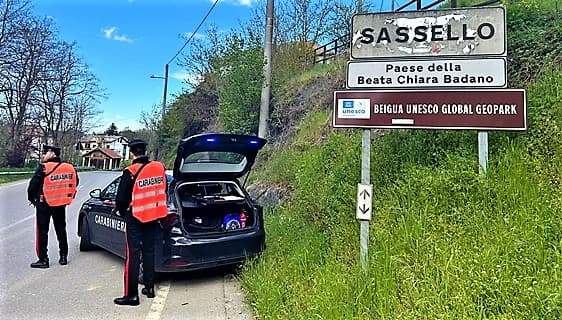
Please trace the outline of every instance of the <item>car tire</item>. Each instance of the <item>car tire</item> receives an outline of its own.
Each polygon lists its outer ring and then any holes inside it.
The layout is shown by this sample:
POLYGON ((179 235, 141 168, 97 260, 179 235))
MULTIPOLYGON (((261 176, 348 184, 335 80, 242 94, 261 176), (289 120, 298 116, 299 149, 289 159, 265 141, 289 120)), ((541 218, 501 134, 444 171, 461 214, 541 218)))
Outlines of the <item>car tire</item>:
POLYGON ((80 245, 79 247, 80 251, 90 251, 95 249, 96 247, 91 243, 90 238, 90 233, 87 218, 83 216, 81 223, 80 245))

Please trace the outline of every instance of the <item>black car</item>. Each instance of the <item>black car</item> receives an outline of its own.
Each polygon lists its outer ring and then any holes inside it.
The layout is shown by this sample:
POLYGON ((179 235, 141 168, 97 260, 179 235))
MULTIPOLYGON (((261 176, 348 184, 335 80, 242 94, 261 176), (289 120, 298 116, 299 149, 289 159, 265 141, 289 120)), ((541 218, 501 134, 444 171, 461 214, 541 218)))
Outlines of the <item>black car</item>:
MULTIPOLYGON (((222 134, 202 134, 180 140, 172 175, 167 174, 169 215, 159 221, 161 227, 158 232, 155 251, 157 272, 170 272, 194 270, 239 263, 262 252, 265 246, 265 234, 262 208, 254 202, 246 191, 241 180, 250 171, 258 152, 265 144, 266 140, 253 136, 222 134)), ((81 238, 79 250, 84 251, 99 247, 125 258, 125 220, 113 212, 119 177, 113 181, 103 190, 97 189, 90 192, 91 198, 84 203, 79 213, 78 226, 78 233, 81 238)))

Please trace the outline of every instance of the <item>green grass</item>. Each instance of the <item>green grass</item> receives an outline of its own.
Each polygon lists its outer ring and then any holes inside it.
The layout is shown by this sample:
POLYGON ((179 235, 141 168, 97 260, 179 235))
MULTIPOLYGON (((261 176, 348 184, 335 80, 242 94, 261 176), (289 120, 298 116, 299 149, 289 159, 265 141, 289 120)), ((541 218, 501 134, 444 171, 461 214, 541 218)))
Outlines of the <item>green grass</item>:
MULTIPOLYGON (((24 173, 20 174, 0 175, 0 184, 2 184, 16 181, 21 180, 28 179, 32 177, 33 173, 24 173)), ((0 168, 0 172, 34 172, 35 168, 24 167, 22 168, 0 168)), ((78 172, 93 171, 97 169, 87 168, 78 168, 77 170, 78 172)))
POLYGON ((35 171, 35 168, 28 167, 24 167, 22 168, 0 168, 0 172, 31 172, 35 171))
POLYGON ((369 272, 364 276, 358 268, 359 228, 354 216, 356 184, 359 180, 360 135, 356 130, 327 130, 328 112, 314 112, 305 119, 287 148, 269 151, 252 178, 263 182, 286 185, 293 191, 291 200, 266 214, 267 250, 261 258, 247 265, 241 277, 248 301, 260 319, 560 319, 562 315, 562 189, 562 69, 551 66, 528 86, 529 121, 530 129, 526 134, 491 133, 489 175, 478 175, 475 132, 392 131, 375 140, 372 149, 372 179, 374 186, 374 216, 370 227, 369 272))
POLYGON ((31 174, 17 174, 13 175, 0 175, 0 184, 2 184, 16 181, 30 178, 33 175, 31 174))

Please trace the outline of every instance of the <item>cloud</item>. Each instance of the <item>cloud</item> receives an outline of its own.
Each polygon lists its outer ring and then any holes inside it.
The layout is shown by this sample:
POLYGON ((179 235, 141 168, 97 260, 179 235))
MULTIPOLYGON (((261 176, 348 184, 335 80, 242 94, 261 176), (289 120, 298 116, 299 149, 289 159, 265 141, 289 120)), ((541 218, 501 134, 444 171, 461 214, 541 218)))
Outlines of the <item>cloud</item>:
MULTIPOLYGON (((206 36, 203 34, 199 33, 195 33, 193 37, 193 39, 198 40, 204 39, 206 36)), ((182 34, 181 33, 181 37, 185 39, 189 39, 193 34, 193 32, 186 32, 182 34)))
POLYGON ((114 26, 110 26, 112 27, 107 27, 103 29, 102 30, 103 33, 105 38, 122 42, 132 43, 134 41, 126 35, 124 34, 118 34, 117 32, 118 28, 114 26))
MULTIPOLYGON (((224 2, 236 5, 243 6, 251 7, 258 1, 256 0, 224 0, 221 2, 224 2)), ((210 0, 211 3, 214 3, 219 0, 210 0)))
POLYGON ((173 73, 172 73, 170 77, 177 80, 186 82, 193 85, 197 85, 202 80, 200 76, 190 73, 186 71, 177 71, 173 73))

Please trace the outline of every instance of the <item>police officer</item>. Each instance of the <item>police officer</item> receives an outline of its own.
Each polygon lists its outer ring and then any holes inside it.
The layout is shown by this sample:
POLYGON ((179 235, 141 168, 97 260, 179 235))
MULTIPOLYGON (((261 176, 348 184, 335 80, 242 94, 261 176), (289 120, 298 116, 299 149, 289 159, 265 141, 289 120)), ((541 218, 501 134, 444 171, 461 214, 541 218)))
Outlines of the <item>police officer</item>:
POLYGON ((39 259, 37 262, 31 263, 32 268, 49 268, 49 261, 47 253, 49 224, 52 217, 59 246, 59 264, 63 265, 67 264, 68 247, 65 216, 65 207, 71 203, 75 197, 78 183, 78 177, 75 169, 71 164, 61 162, 60 155, 61 149, 57 147, 45 145, 43 148, 43 163, 38 166, 33 177, 31 179, 28 188, 28 199, 36 208, 36 253, 39 259))
POLYGON ((139 139, 134 139, 129 142, 130 151, 134 157, 132 165, 124 170, 121 178, 116 197, 116 209, 126 221, 126 257, 124 269, 124 297, 114 298, 114 303, 120 305, 129 305, 134 306, 139 305, 138 288, 138 276, 140 264, 141 251, 142 250, 144 287, 141 292, 149 298, 154 298, 154 280, 155 276, 154 265, 154 249, 156 228, 158 228, 157 219, 167 215, 167 185, 164 165, 157 161, 150 161, 146 153, 147 142, 139 139))

